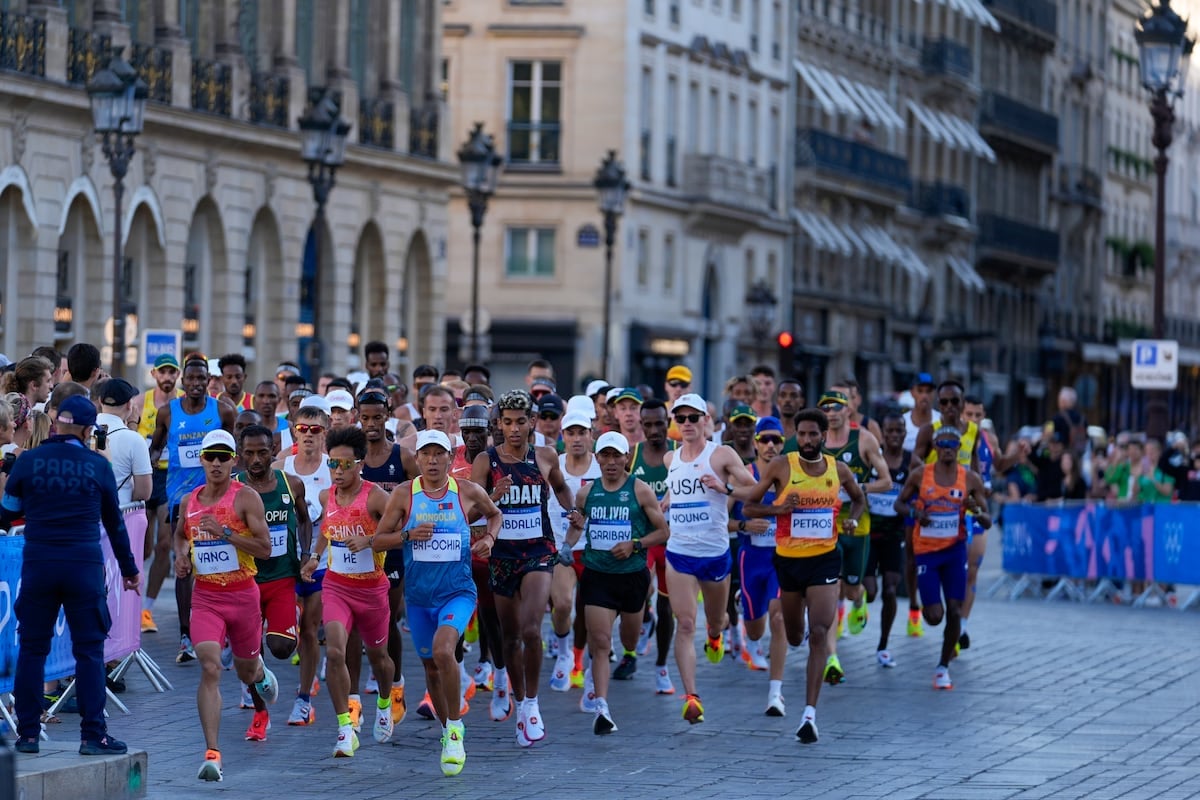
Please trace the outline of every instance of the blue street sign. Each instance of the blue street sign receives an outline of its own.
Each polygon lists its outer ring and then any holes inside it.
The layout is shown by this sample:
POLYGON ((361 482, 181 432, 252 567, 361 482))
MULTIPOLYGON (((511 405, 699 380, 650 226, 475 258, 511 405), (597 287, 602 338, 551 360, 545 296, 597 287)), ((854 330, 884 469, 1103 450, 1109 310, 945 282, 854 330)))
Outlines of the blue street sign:
POLYGON ((180 330, 158 329, 148 329, 143 331, 143 362, 145 367, 152 368, 156 359, 160 356, 166 354, 173 355, 177 361, 182 362, 181 341, 181 334, 180 330))

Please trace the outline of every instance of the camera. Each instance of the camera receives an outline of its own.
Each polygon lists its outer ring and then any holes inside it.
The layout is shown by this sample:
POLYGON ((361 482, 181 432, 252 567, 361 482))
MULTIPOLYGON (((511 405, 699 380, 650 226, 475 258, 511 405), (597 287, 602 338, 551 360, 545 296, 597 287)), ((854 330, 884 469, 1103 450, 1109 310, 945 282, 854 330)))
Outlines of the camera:
POLYGON ((93 435, 95 450, 100 451, 106 450, 108 433, 107 425, 95 425, 94 436, 93 435))
POLYGON ((16 453, 11 453, 11 452, 4 455, 2 461, 0 461, 0 474, 9 475, 17 457, 16 453))

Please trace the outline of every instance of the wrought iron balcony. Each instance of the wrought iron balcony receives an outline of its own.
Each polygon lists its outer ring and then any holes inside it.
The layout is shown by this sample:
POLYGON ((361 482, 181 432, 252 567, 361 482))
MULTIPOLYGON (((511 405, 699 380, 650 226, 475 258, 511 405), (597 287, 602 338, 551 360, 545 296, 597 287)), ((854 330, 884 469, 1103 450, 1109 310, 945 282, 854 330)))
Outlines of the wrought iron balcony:
POLYGON ((941 217, 948 216, 958 217, 969 220, 971 212, 970 196, 966 189, 955 185, 938 182, 929 183, 921 182, 916 185, 913 197, 913 207, 927 216, 941 217))
POLYGON ((85 86, 91 79, 96 69, 108 59, 112 51, 110 35, 98 33, 91 29, 70 28, 68 35, 67 76, 68 83, 85 86))
POLYGON ((195 59, 192 66, 192 108, 195 110, 229 117, 231 112, 232 84, 232 72, 229 65, 218 61, 195 59))
POLYGON ((252 123, 261 125, 272 126, 286 129, 290 127, 288 116, 290 96, 290 81, 287 76, 268 72, 258 72, 253 75, 250 88, 249 118, 252 123))
POLYGON ((990 256, 999 261, 1014 258, 1023 262, 1036 262, 1037 266, 1049 272, 1056 268, 1059 257, 1060 238, 1058 231, 1047 229, 995 214, 980 212, 977 217, 978 234, 976 243, 981 255, 990 256))
POLYGON ((0 69, 12 71, 38 77, 45 77, 46 41, 46 23, 43 19, 8 11, 0 11, 0 69))
POLYGON ((862 143, 842 138, 820 130, 811 129, 797 131, 795 162, 796 168, 815 168, 819 171, 828 171, 842 178, 848 178, 873 187, 886 190, 906 197, 912 192, 907 160, 862 143))
POLYGON ((394 148, 395 140, 395 108, 393 102, 377 98, 362 98, 359 103, 359 144, 390 150, 394 148))
POLYGON ((173 54, 169 49, 139 44, 134 44, 131 49, 130 64, 138 71, 139 75, 147 84, 149 101, 168 104, 172 102, 173 86, 173 54))
POLYGON ((1060 199, 1066 202, 1079 204, 1097 208, 1102 207, 1103 187, 1102 177, 1096 172, 1080 164, 1064 164, 1059 166, 1057 193, 1060 199))
POLYGON ((741 161, 713 155, 689 154, 684 157, 683 191, 696 200, 730 208, 760 212, 769 212, 770 178, 768 171, 753 167, 741 161))
POLYGON ((924 71, 929 74, 950 76, 970 80, 973 74, 973 63, 972 52, 970 48, 953 40, 943 37, 935 39, 925 39, 921 55, 921 65, 924 71))
POLYGON ((1003 22, 1008 21, 1015 23, 1043 36, 1053 42, 1057 36, 1057 6, 1048 0, 983 0, 984 5, 1003 22))
POLYGON ((410 109, 409 153, 414 156, 436 160, 438 156, 439 118, 438 106, 431 102, 422 107, 415 107, 410 109))
POLYGON ((1045 153, 1052 154, 1058 151, 1058 138, 1059 128, 1058 117, 1012 98, 992 91, 984 92, 980 105, 980 130, 987 135, 997 136, 1045 153))

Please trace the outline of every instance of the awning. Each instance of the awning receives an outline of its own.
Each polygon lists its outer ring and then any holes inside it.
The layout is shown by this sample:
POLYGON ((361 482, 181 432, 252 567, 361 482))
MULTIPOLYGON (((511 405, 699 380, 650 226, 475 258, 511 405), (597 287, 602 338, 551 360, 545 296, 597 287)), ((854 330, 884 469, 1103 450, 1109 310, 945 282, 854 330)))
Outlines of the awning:
POLYGON ((898 246, 902 253, 902 266, 909 270, 914 277, 921 281, 927 280, 930 276, 930 271, 921 258, 909 247, 905 245, 898 246))
POLYGON ((966 289, 981 292, 986 291, 986 283, 967 260, 949 254, 946 258, 946 263, 966 289))
POLYGON ((873 126, 902 131, 906 128, 904 121, 891 105, 884 93, 880 90, 797 59, 793 62, 796 72, 808 87, 824 111, 831 116, 842 115, 865 119, 873 126))
POLYGON ((909 99, 907 104, 909 109, 924 129, 935 142, 970 153, 994 163, 996 159, 995 153, 971 123, 952 114, 925 107, 909 99))
MULTIPOLYGON (((946 6, 983 26, 990 28, 997 33, 1001 30, 999 23, 986 7, 978 0, 936 0, 940 4, 946 6)), ((916 0, 917 3, 923 0, 916 0)))
POLYGON ((851 241, 835 224, 822 214, 793 209, 793 217, 802 230, 811 240, 818 250, 838 255, 850 256, 854 254, 855 248, 851 241))

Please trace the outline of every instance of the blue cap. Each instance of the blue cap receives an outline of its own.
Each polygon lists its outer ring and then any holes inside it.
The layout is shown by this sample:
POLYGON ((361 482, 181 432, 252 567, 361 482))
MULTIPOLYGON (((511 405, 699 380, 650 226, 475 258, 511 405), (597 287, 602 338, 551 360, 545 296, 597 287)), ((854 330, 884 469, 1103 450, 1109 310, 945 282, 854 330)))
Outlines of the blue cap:
POLYGON ((758 435, 768 431, 783 433, 782 425, 779 419, 773 416, 765 416, 758 419, 755 428, 755 434, 758 435))
POLYGON ((916 386, 934 386, 936 385, 931 374, 926 372, 922 372, 917 374, 914 384, 916 386))
POLYGON ((97 413, 94 403, 85 395, 75 395, 68 398, 58 407, 57 423, 85 427, 95 425, 97 418, 97 413))

